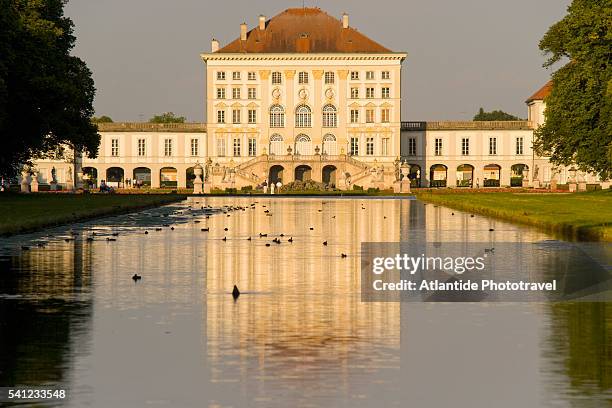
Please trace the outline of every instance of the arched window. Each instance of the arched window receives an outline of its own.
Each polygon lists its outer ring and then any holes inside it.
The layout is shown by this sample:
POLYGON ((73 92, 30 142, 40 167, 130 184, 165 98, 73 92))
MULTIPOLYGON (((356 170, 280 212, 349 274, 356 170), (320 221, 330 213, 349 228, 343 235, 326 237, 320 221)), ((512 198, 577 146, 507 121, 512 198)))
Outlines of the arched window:
POLYGON ((295 155, 312 155, 312 148, 311 141, 310 137, 304 134, 299 134, 295 139, 295 155))
POLYGON ((323 153, 329 155, 336 155, 337 153, 337 146, 336 137, 332 134, 326 134, 323 138, 323 153))
POLYGON ((278 134, 273 134, 270 138, 270 146, 269 150, 271 155, 280 155, 284 154, 284 144, 282 135, 278 134))
POLYGON ((312 126, 312 118, 311 109, 306 105, 301 105, 296 108, 295 126, 299 128, 306 128, 312 126))
POLYGON ((273 128, 280 128, 284 127, 285 117, 284 110, 282 106, 278 105, 273 105, 270 109, 270 127, 273 128))
POLYGON ((330 104, 328 104, 323 107, 323 127, 332 128, 338 127, 337 126, 337 112, 336 107, 330 104))

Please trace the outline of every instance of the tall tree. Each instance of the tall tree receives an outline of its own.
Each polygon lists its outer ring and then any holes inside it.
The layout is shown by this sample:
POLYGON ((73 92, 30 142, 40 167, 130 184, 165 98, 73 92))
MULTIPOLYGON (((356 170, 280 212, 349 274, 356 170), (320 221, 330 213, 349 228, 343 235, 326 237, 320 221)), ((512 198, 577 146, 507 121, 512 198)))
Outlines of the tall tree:
POLYGON ((561 165, 576 165, 580 170, 598 173, 604 179, 612 178, 612 2, 608 0, 574 0, 568 9, 568 13, 562 20, 551 26, 540 42, 540 48, 549 57, 544 66, 549 67, 558 62, 570 60, 552 75, 553 84, 551 93, 546 99, 545 124, 536 131, 535 149, 541 154, 550 155, 552 162, 561 165))
POLYGON ((155 115, 148 121, 151 123, 184 123, 187 119, 183 116, 177 116, 172 112, 166 112, 159 115, 155 115))
POLYGON ((96 157, 100 138, 96 126, 91 122, 95 90, 90 71, 82 60, 69 54, 75 45, 72 20, 64 16, 63 10, 66 0, 0 0, 0 144, 0 175, 13 176, 23 164, 29 163, 32 158, 43 156, 66 145, 86 153, 91 157, 96 157))
POLYGON ((481 106, 478 113, 474 116, 473 120, 476 121, 516 121, 521 120, 519 117, 512 115, 500 110, 494 110, 490 112, 485 112, 481 106))

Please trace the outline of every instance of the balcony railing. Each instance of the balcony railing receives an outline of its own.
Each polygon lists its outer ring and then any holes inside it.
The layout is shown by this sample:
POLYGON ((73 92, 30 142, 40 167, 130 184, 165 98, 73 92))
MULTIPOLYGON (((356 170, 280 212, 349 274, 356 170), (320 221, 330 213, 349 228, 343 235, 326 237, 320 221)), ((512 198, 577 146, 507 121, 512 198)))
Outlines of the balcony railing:
POLYGON ((115 123, 99 123, 98 128, 100 132, 176 132, 197 133, 206 132, 207 127, 205 123, 157 123, 135 122, 117 122, 115 123))
POLYGON ((435 121, 431 122, 401 122, 401 131, 444 130, 530 130, 535 128, 534 122, 524 121, 435 121))

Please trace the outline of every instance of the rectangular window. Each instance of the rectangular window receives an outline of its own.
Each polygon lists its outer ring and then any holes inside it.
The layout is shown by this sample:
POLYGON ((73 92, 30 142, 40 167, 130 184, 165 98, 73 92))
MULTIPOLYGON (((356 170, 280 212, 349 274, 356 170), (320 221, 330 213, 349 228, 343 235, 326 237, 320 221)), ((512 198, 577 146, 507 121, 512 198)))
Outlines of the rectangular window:
POLYGON ((232 78, 235 82, 236 81, 241 79, 241 72, 237 71, 234 71, 232 74, 232 78))
POLYGON ((383 99, 389 99, 390 97, 390 88, 388 87, 384 87, 383 86, 381 95, 383 99))
POLYGON ((232 98, 235 99, 241 99, 241 89, 239 88, 232 88, 232 98))
POLYGON ((436 138, 435 141, 435 150, 434 155, 437 156, 441 156, 442 154, 443 147, 442 140, 441 138, 436 138))
POLYGON ((248 155, 251 156, 256 156, 257 154, 257 150, 256 145, 257 147, 257 143, 255 138, 249 138, 248 141, 248 155))
POLYGON ((489 139, 489 155, 496 155, 497 153, 497 138, 493 137, 492 137, 490 138, 489 139))
POLYGON ((256 124, 256 110, 253 109, 249 109, 248 112, 248 123, 251 124, 256 124))
POLYGON ((272 75, 272 84, 281 84, 282 82, 282 76, 281 72, 273 72, 272 75))
POLYGON ((353 123, 359 123, 359 110, 357 109, 351 109, 350 114, 350 122, 353 123))
POLYGON ((146 143, 145 139, 141 139, 138 139, 138 156, 142 157, 146 155, 146 143))
POLYGON ((366 80, 373 80, 374 78, 374 72, 372 71, 367 71, 366 74, 366 80))
POLYGON ((416 138, 409 138, 408 141, 408 155, 411 156, 416 156, 416 138))
POLYGON ((375 88, 369 87, 367 88, 366 89, 366 98, 370 99, 374 98, 374 89, 375 88))
POLYGON ((366 140, 366 155, 374 155, 374 138, 368 137, 366 140))
POLYGON ((366 109, 366 123, 374 123, 374 109, 366 109))
POLYGON ((382 156, 386 156, 390 155, 389 144, 390 146, 390 139, 388 138, 382 138, 381 143, 381 154, 382 156))
POLYGON ((120 156, 119 155, 119 139, 111 139, 111 156, 116 157, 120 156))
POLYGON ((357 71, 351 71, 351 80, 359 80, 359 72, 357 71))
POLYGON ((382 71, 381 78, 384 80, 389 80, 390 78, 390 72, 388 71, 382 71))
POLYGON ((241 123, 241 113, 240 109, 233 109, 232 112, 232 122, 233 124, 237 124, 241 123))
POLYGON ((357 87, 352 87, 351 90, 351 99, 358 99, 359 97, 359 88, 357 87))
POLYGON ((240 156, 241 154, 241 139, 239 138, 234 138, 233 141, 233 156, 240 156))
POLYGON ((218 110, 217 113, 217 123, 222 124, 226 123, 225 122, 225 111, 223 110, 218 110))
POLYGON ((462 138, 461 149, 461 154, 465 156, 468 155, 469 155, 469 138, 462 138))
POLYGON ((217 88, 217 99, 225 99, 226 95, 226 91, 225 88, 217 88))
POLYGON ((309 82, 309 76, 307 72, 300 72, 298 75, 298 83, 301 84, 308 84, 309 82))
POLYGON ((164 156, 168 157, 172 156, 172 139, 165 139, 164 142, 164 156))
POLYGON ((248 80, 251 81, 256 80, 256 73, 254 72, 248 72, 248 80))
POLYGON ((390 109, 387 108, 383 108, 381 111, 381 122, 384 123, 389 123, 390 121, 390 109))
POLYGON ((360 155, 359 154, 359 139, 356 137, 351 137, 350 142, 350 144, 349 155, 356 156, 360 155))
POLYGON ((254 87, 249 87, 248 90, 248 99, 256 99, 256 88, 254 87))
POLYGON ((222 157, 224 157, 226 154, 226 146, 225 139, 221 137, 217 139, 217 156, 222 157))
POLYGON ((523 155, 524 153, 524 138, 522 137, 517 137, 516 140, 516 154, 519 155, 523 155))
POLYGON ((199 140, 195 138, 192 138, 191 141, 191 156, 198 156, 199 154, 199 140))
POLYGON ((226 75, 224 71, 218 71, 217 74, 217 80, 224 80, 226 79, 226 75))
POLYGON ((334 72, 333 72, 327 71, 329 72, 325 72, 325 84, 334 84, 335 80, 335 76, 334 72))

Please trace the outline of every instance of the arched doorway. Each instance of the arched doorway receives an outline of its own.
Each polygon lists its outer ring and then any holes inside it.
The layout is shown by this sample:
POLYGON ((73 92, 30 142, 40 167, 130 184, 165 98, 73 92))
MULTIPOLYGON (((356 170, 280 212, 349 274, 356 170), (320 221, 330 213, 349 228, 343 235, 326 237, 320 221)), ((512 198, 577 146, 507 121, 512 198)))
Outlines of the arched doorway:
POLYGON ((294 151, 296 155, 312 155, 312 147, 311 140, 309 136, 304 134, 301 134, 296 137, 295 142, 295 149, 294 151))
POLYGON ((411 183, 411 187, 415 187, 416 188, 421 187, 421 168, 419 165, 415 164, 410 164, 410 169, 409 178, 411 183))
POLYGON ((98 173, 96 168, 92 167, 84 167, 83 166, 82 171, 83 177, 82 175, 83 183, 90 188, 97 188, 98 184, 98 173))
POLYGON ((436 164, 430 167, 430 187, 447 187, 447 173, 448 171, 447 166, 440 164, 436 164))
POLYGON ((283 183, 283 176, 284 168, 279 165, 275 165, 271 167, 269 171, 269 175, 268 179, 270 184, 274 183, 275 184, 279 182, 283 183))
POLYGON ((195 180, 194 167, 190 167, 186 169, 186 186, 188 189, 192 189, 194 180, 195 180))
POLYGON ((483 187, 500 187, 501 171, 501 166, 494 164, 489 164, 484 167, 484 174, 483 187))
POLYGON ((107 169, 106 174, 106 179, 105 181, 108 186, 116 188, 124 187, 124 170, 119 167, 112 167, 107 169))
POLYGON ((177 169, 172 167, 165 167, 160 170, 160 188, 177 188, 177 169))
POLYGON ((312 170, 310 166, 304 165, 300 165, 295 168, 295 180, 298 181, 306 181, 311 179, 311 174, 312 170))
POLYGON ((151 186, 151 170, 146 167, 138 167, 133 170, 133 185, 136 187, 151 186))
POLYGON ((524 164, 516 164, 511 166, 511 181, 510 183, 511 187, 522 187, 523 178, 525 177, 525 172, 529 170, 528 165, 524 164))
POLYGON ((473 179, 474 167, 468 164, 463 164, 457 167, 457 187, 472 187, 474 182, 473 179))
POLYGON ((323 184, 325 184, 331 187, 335 188, 336 184, 336 174, 337 170, 336 166, 331 165, 327 165, 323 167, 322 172, 322 180, 323 184))
POLYGON ((323 138, 323 154, 330 155, 337 155, 337 142, 336 137, 332 134, 326 134, 323 138))
POLYGON ((273 134, 270 138, 270 144, 269 151, 270 155, 282 155, 286 153, 284 148, 284 144, 282 135, 278 134, 273 134))

